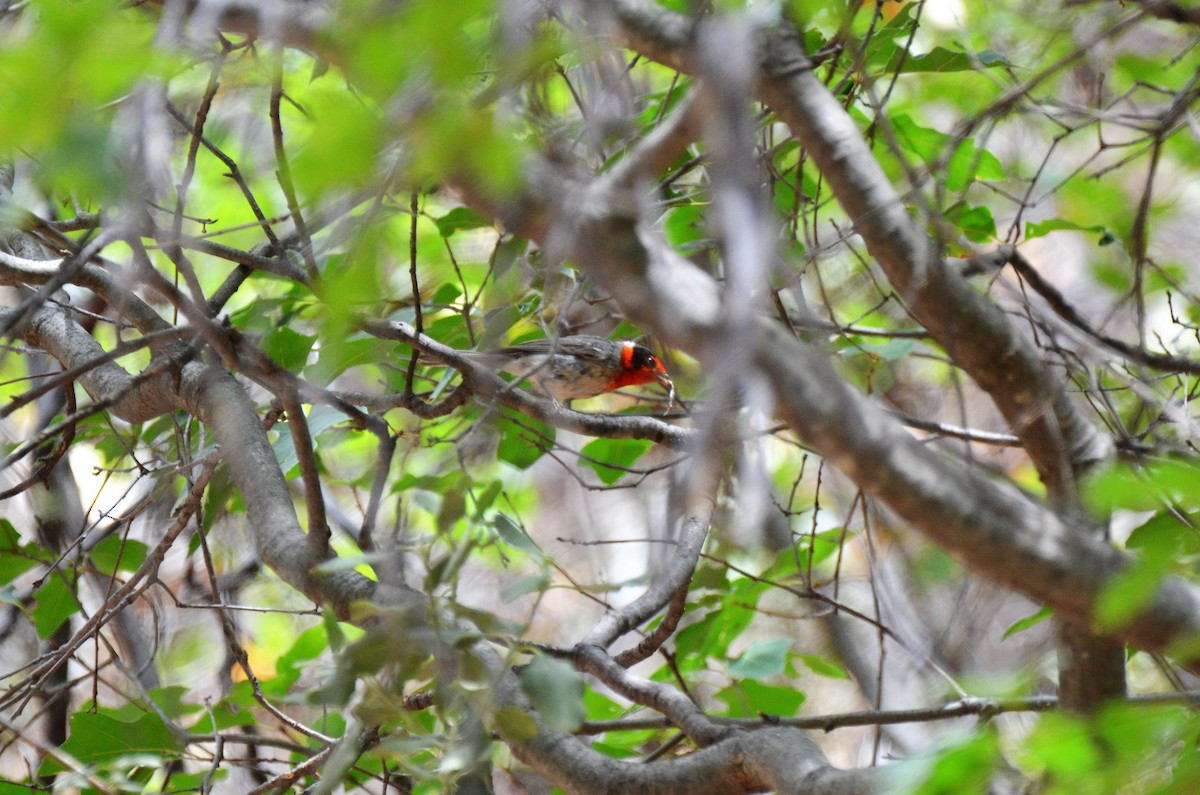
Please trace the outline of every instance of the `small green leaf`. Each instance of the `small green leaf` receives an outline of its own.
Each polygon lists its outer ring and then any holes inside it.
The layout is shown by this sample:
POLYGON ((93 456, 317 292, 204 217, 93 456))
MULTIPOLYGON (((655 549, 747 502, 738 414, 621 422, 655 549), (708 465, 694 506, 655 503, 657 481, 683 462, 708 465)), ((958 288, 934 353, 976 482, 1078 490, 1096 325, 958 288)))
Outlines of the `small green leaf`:
POLYGON ((716 693, 716 697, 730 706, 725 715, 732 717, 751 717, 759 715, 767 715, 783 717, 792 717, 807 698, 805 694, 797 689, 764 684, 753 680, 743 680, 716 693))
POLYGON ((1039 222, 1030 222, 1026 223, 1025 239, 1029 240, 1044 236, 1054 231, 1064 230, 1094 232, 1104 233, 1104 227, 1100 225, 1085 226, 1069 220, 1054 218, 1039 222))
POLYGON ((583 703, 584 681, 581 675, 568 663, 548 657, 537 657, 521 672, 520 681, 522 689, 529 698, 548 727, 556 731, 571 732, 578 728, 586 717, 583 703))
POLYGON ((885 361, 896 361, 906 358, 917 346, 919 340, 908 338, 894 338, 880 344, 871 344, 867 349, 885 361))
POLYGON ((901 790, 903 792, 924 795, 985 795, 994 769, 1000 759, 1000 747, 997 733, 990 724, 956 745, 942 750, 929 768, 927 775, 914 788, 901 790))
POLYGON ((628 439, 611 439, 604 438, 594 440, 583 447, 581 451, 583 463, 595 471, 603 484, 612 485, 625 475, 627 470, 650 449, 652 443, 646 440, 628 439))
POLYGON ((974 58, 968 53, 952 51, 941 47, 935 47, 927 53, 915 56, 910 54, 901 62, 902 53, 898 50, 891 58, 887 70, 894 71, 898 69, 904 73, 929 72, 954 72, 976 70, 980 65, 987 67, 1012 65, 1002 54, 989 50, 978 53, 974 58))
POLYGON ((505 514, 497 513, 492 520, 492 524, 500 537, 503 541, 513 547, 530 553, 539 557, 545 555, 538 545, 527 533, 505 514))
POLYGON ((485 512, 490 509, 503 489, 504 483, 498 479, 489 483, 474 499, 474 508, 473 515, 477 518, 482 518, 485 512))
POLYGON ((380 115, 356 94, 328 81, 319 80, 306 87, 302 95, 306 114, 317 123, 306 126, 307 134, 294 157, 292 172, 300 189, 309 194, 320 194, 333 189, 359 186, 377 175, 379 166, 375 155, 380 151, 384 129, 380 115))
POLYGON ((977 149, 977 163, 975 176, 976 180, 1002 180, 1008 176, 1007 172, 999 159, 992 153, 986 149, 977 149))
POLYGON ((543 591, 549 584, 549 579, 543 572, 522 577, 505 587, 500 594, 506 604, 528 594, 543 591))
POLYGON ((402 494, 411 490, 420 490, 438 493, 454 488, 462 478, 461 472, 455 470, 439 475, 419 475, 411 473, 407 473, 401 476, 392 487, 391 494, 402 494))
POLYGON ((324 431, 346 420, 346 416, 335 407, 325 404, 317 404, 310 407, 307 413, 307 422, 310 435, 315 439, 324 431))
POLYGON ((993 240, 996 235, 996 229, 995 222, 990 210, 984 206, 978 206, 958 205, 947 212, 946 216, 948 220, 959 228, 967 239, 976 242, 987 242, 993 240))
POLYGON ((543 446, 534 440, 534 433, 538 432, 552 439, 554 435, 553 429, 542 423, 528 419, 521 420, 533 427, 528 428, 505 418, 499 424, 501 436, 497 449, 497 458, 521 470, 527 469, 544 454, 543 446))
POLYGON ((34 593, 35 605, 32 611, 35 627, 39 636, 44 639, 50 637, 71 615, 80 610, 81 606, 62 575, 56 573, 51 575, 41 587, 34 593))
POLYGON ((0 585, 6 584, 38 564, 39 548, 33 543, 21 545, 19 533, 7 519, 0 519, 0 585))
POLYGON ((528 241, 524 238, 516 236, 511 236, 501 241, 496 250, 493 259, 493 270, 497 278, 503 278, 524 255, 529 245, 528 241))
POLYGON ((333 611, 327 611, 322 618, 322 624, 310 628, 302 632, 297 636, 290 649, 277 659, 275 664, 276 676, 262 683, 263 690, 269 695, 282 696, 296 682, 312 660, 316 658, 328 648, 336 650, 344 646, 345 638, 340 626, 333 616, 333 611))
POLYGON ((92 564, 103 574, 111 576, 118 571, 135 571, 147 557, 148 547, 142 542, 132 539, 125 539, 114 535, 105 539, 95 546, 89 554, 92 564))
POLYGON ((848 673, 838 664, 822 656, 813 654, 801 654, 797 655, 812 672, 818 675, 835 679, 847 680, 850 678, 848 673))
POLYGON ((1126 542, 1126 550, 1141 550, 1144 554, 1157 555, 1182 560, 1196 554, 1200 549, 1200 540, 1195 533, 1196 517, 1190 512, 1184 517, 1171 510, 1161 510, 1131 532, 1126 542))
POLYGON ((1115 293, 1123 293, 1129 290, 1132 284, 1129 272, 1125 269, 1115 264, 1104 262, 1095 262, 1089 267, 1094 278, 1102 285, 1107 287, 1115 293))
POLYGON ((832 556, 840 547, 843 540, 847 540, 853 535, 842 528, 834 528, 817 533, 815 537, 805 536, 801 541, 801 547, 800 551, 802 563, 806 566, 810 565, 815 566, 832 556), (806 559, 811 546, 811 557, 806 559))
POLYGON ((189 703, 184 700, 190 691, 187 687, 177 685, 158 688, 146 693, 163 714, 170 719, 177 719, 203 711, 203 707, 199 704, 189 703))
POLYGON ((1036 612, 1015 622, 1006 629, 1002 636, 1002 640, 1006 639, 1013 635, 1028 629, 1050 617, 1053 613, 1049 608, 1043 607, 1036 612))
POLYGON ((966 139, 960 143, 948 161, 946 183, 949 189, 956 192, 964 191, 972 182, 982 179, 995 180, 1006 178, 1006 174, 999 160, 990 152, 977 148, 972 139, 966 139))
POLYGON ((917 156, 927 163, 931 163, 938 159, 950 141, 950 136, 937 130, 921 126, 913 121, 911 117, 905 114, 899 114, 890 119, 901 147, 917 156))
POLYGON ((294 439, 288 428, 284 427, 279 431, 278 435, 272 443, 272 447, 281 470, 286 477, 290 477, 292 470, 298 468, 298 454, 294 443, 294 439))
POLYGON ((292 372, 297 372, 305 366, 313 345, 318 337, 314 336, 303 335, 286 326, 281 326, 268 331, 264 336, 261 343, 261 350, 285 369, 292 372))
POLYGON ((461 490, 456 489, 443 493, 440 508, 436 517, 436 526, 440 533, 450 533, 458 521, 466 515, 466 502, 465 497, 461 490))
POLYGON ((356 337, 347 339, 324 339, 320 347, 317 362, 305 369, 305 374, 319 384, 326 384, 350 368, 365 365, 373 365, 405 353, 409 350, 374 338, 356 337))
POLYGON ((1178 502, 1186 509, 1198 507, 1200 492, 1200 468, 1193 462, 1176 459, 1168 459, 1137 468, 1123 462, 1089 477, 1084 484, 1084 500, 1093 511, 1107 513, 1118 509, 1135 510, 1154 510, 1169 502, 1178 502))
POLYGON ((673 248, 684 250, 693 249, 707 241, 708 237, 704 217, 704 207, 699 204, 686 204, 674 208, 667 212, 663 224, 663 230, 673 248))
POLYGON ((441 236, 449 239, 456 231, 482 228, 489 228, 493 226, 492 220, 485 217, 466 207, 459 207, 453 209, 435 221, 436 225, 441 236))
POLYGON ((1095 605, 1094 620, 1097 629, 1104 632, 1110 632, 1127 625, 1151 604, 1158 589, 1166 575, 1171 561, 1170 556, 1162 554, 1147 554, 1137 560, 1133 565, 1114 577, 1106 584, 1095 605))
POLYGON ((1093 729, 1080 717, 1059 713, 1049 713, 1040 717, 1032 733, 1022 749, 1022 764, 1035 771, 1044 771, 1054 777, 1069 782, 1103 767, 1102 755, 1093 738, 1093 729))
POLYGON ((630 711, 626 707, 607 695, 599 692, 592 687, 588 687, 584 696, 584 702, 588 720, 598 721, 603 720, 613 720, 625 716, 630 711))
POLYGON ((781 674, 784 670, 791 645, 791 640, 786 638, 771 639, 755 641, 738 659, 731 661, 727 669, 729 675, 736 678, 753 679, 760 679, 781 674))

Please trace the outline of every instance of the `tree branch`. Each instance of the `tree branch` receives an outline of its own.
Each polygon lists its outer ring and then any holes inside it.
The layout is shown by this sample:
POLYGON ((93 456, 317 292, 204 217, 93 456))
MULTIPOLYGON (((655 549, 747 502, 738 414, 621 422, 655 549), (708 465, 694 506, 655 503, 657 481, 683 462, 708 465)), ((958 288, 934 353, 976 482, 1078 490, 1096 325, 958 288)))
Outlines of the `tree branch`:
POLYGON ((552 400, 535 397, 504 380, 487 368, 475 363, 455 349, 417 332, 411 325, 400 322, 386 322, 367 319, 361 324, 367 332, 384 339, 393 339, 418 348, 424 353, 459 371, 468 390, 486 400, 508 407, 558 428, 585 435, 610 438, 645 439, 675 450, 684 450, 689 448, 695 436, 695 430, 678 427, 649 416, 589 414, 555 406, 552 400))

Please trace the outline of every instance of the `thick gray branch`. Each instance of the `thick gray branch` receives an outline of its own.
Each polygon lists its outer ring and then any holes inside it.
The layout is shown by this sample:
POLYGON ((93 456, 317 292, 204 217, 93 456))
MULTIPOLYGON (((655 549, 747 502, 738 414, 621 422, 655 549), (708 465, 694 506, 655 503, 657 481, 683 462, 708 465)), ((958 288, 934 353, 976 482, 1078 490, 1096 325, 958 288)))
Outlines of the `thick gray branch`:
MULTIPOLYGON (((1098 432, 1071 401, 1062 380, 1042 360, 1038 351, 1009 321, 1004 312, 945 262, 942 251, 916 224, 848 113, 812 70, 798 33, 781 26, 761 31, 759 96, 792 129, 825 179, 871 253, 916 317, 954 360, 991 397, 1030 456, 1048 490, 1052 504, 1059 510, 1077 516, 1075 477, 1113 454, 1112 440, 1098 432)), ((1103 698, 1124 693, 1123 654, 1119 647, 1089 638, 1088 633, 1069 628, 1064 634, 1063 686, 1076 708, 1089 708, 1103 698)), ((699 57, 692 29, 660 8, 640 0, 616 0, 612 3, 626 32, 626 44, 678 68, 694 70, 699 57)), ((1103 528, 1077 522, 1069 530, 1103 538, 1103 528)))
MULTIPOLYGON (((548 731, 538 722, 539 735, 531 740, 501 735, 512 747, 514 754, 567 792, 591 795, 610 793, 617 795, 729 795, 772 790, 785 795, 865 795, 877 791, 883 777, 878 769, 844 771, 831 767, 818 746, 805 732, 785 727, 773 727, 751 732, 733 731, 725 739, 681 757, 649 764, 617 760, 594 751, 584 739, 548 731)), ((485 643, 479 643, 471 650, 493 671, 495 707, 515 707, 537 717, 501 657, 485 643)))
MULTIPOLYGON (((760 34, 761 60, 759 95, 793 131, 828 183, 869 250, 915 315, 952 357, 992 398, 1020 438, 1050 488, 1072 490, 1064 479, 1111 455, 1111 443, 1088 423, 1069 399, 1060 380, 1045 366, 1035 348, 1010 324, 1004 312, 943 262, 942 254, 916 224, 849 115, 811 69, 798 35, 771 29, 760 34)), ((611 4, 620 18, 626 46, 680 70, 694 69, 694 27, 686 19, 642 0, 617 0, 611 4)))
MULTIPOLYGON (((771 383, 782 415, 807 443, 909 522, 977 571, 1049 605, 1071 621, 1088 627, 1097 597, 1114 576, 1127 568, 1131 559, 1090 535, 1085 524, 1074 525, 1007 483, 994 481, 938 454, 909 435, 897 421, 840 378, 825 355, 800 342, 770 320, 761 319, 755 358, 771 383)), ((677 347, 698 355, 721 333, 719 288, 716 283, 635 219, 635 203, 626 191, 614 197, 603 179, 588 188, 541 163, 528 170, 528 190, 509 206, 463 187, 477 205, 504 218, 510 227, 538 240, 553 232, 556 241, 571 241, 570 254, 616 299, 630 319, 677 347), (549 220, 555 207, 572 207, 573 213, 549 220)), ((1163 584, 1153 605, 1115 635, 1147 651, 1168 651, 1172 643, 1200 634, 1200 588, 1174 577, 1163 584)), ((1200 672, 1200 660, 1192 659, 1188 666, 1200 672)))
MULTIPOLYGON (((135 384, 135 379, 116 363, 103 362, 81 374, 78 380, 93 399, 110 401, 113 414, 130 423, 143 422, 173 410, 184 410, 211 428, 246 504, 248 518, 254 532, 260 556, 278 575, 318 603, 332 603, 339 615, 345 617, 351 601, 371 598, 374 584, 351 570, 325 575, 313 571, 323 560, 310 554, 280 467, 252 402, 232 375, 222 369, 192 360, 171 371, 135 384)), ((102 358, 102 347, 60 309, 47 305, 36 310, 28 322, 17 331, 27 343, 42 348, 67 369, 102 358)))

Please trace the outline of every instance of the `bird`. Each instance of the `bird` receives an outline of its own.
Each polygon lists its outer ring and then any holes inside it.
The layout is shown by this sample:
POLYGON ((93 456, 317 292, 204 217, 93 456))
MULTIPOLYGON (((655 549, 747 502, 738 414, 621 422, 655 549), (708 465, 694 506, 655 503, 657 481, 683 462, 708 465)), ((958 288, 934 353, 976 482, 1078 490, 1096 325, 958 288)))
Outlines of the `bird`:
POLYGON ((674 384, 661 360, 645 346, 629 340, 616 340, 590 335, 575 335, 549 339, 538 339, 493 351, 467 353, 469 358, 481 365, 512 374, 520 379, 530 381, 538 391, 548 395, 558 403, 569 405, 572 400, 594 397, 627 386, 656 383, 668 389, 670 402, 674 401, 674 384))

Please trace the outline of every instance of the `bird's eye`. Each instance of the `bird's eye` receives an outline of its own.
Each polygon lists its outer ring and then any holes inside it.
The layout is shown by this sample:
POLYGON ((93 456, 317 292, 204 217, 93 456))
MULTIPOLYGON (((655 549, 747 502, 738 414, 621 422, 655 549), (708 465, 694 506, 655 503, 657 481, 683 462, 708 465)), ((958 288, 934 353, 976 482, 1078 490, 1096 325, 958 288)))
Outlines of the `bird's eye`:
POLYGON ((649 349, 642 346, 636 346, 631 357, 631 364, 636 369, 655 369, 655 358, 649 349))

